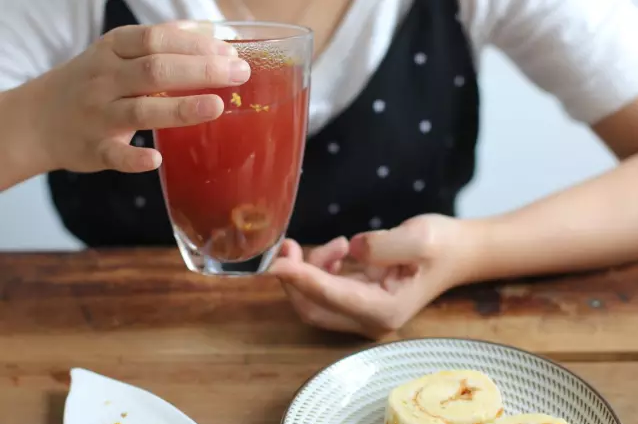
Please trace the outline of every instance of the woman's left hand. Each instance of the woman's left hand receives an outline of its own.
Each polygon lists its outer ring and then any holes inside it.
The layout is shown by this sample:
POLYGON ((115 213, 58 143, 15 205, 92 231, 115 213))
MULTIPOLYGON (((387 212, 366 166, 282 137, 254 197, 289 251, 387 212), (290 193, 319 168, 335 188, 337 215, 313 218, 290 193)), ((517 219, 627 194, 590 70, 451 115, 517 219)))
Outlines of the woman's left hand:
POLYGON ((358 334, 371 338, 378 338, 401 327, 426 305, 445 291, 467 280, 471 272, 471 235, 463 221, 439 215, 423 215, 411 219, 390 230, 376 231, 359 234, 349 241, 343 237, 311 250, 305 258, 301 247, 294 240, 286 240, 279 257, 270 269, 270 273, 280 278, 293 306, 304 322, 324 329, 358 334), (349 257, 362 265, 357 272, 342 272, 343 261, 349 257))

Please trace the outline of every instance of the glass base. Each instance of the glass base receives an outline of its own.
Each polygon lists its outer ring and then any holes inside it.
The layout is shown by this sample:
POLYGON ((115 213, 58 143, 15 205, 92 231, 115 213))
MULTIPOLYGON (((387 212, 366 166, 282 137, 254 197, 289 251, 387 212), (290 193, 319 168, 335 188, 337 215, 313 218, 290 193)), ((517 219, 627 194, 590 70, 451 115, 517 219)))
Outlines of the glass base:
POLYGON ((285 237, 283 236, 271 247, 261 254, 254 257, 248 260, 239 262, 221 262, 205 254, 196 248, 181 231, 174 227, 174 235, 181 255, 188 269, 193 272, 205 275, 228 276, 244 276, 255 275, 263 273, 268 269, 276 257, 285 237))

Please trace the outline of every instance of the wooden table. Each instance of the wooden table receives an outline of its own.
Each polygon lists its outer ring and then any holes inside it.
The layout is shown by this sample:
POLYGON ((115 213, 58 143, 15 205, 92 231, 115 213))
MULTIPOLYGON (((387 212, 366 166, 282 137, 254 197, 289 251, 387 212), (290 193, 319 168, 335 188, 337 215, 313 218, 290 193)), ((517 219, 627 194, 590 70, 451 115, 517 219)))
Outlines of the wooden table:
MULTIPOLYGON (((295 390, 318 370, 341 357, 371 344, 358 338, 318 331, 301 324, 288 304, 277 281, 270 278, 223 279, 205 278, 186 271, 175 250, 135 250, 48 254, 0 254, 0 423, 5 424, 60 424, 70 367, 83 367, 149 389, 179 407, 200 424, 278 423, 295 390)), ((632 329, 638 327, 638 266, 629 266, 600 273, 498 285, 483 285, 446 295, 413 320, 395 338, 431 336, 471 337, 505 343, 553 357, 592 383, 611 402, 625 424, 638 423, 638 337, 632 329)))

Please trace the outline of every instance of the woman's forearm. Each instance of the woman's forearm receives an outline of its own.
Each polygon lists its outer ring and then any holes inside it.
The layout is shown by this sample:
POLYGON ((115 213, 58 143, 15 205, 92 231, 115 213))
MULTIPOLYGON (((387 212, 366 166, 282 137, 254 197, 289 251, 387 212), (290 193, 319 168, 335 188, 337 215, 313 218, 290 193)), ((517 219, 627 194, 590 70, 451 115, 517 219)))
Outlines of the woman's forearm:
POLYGON ((51 170, 47 155, 40 145, 37 114, 34 109, 34 104, 38 99, 37 95, 30 82, 18 88, 0 93, 0 192, 31 177, 51 170))
POLYGON ((615 265, 638 259, 638 155, 624 161, 618 168, 606 174, 507 214, 491 218, 467 221, 468 228, 477 242, 474 251, 471 268, 473 281, 551 273, 586 270, 615 265))

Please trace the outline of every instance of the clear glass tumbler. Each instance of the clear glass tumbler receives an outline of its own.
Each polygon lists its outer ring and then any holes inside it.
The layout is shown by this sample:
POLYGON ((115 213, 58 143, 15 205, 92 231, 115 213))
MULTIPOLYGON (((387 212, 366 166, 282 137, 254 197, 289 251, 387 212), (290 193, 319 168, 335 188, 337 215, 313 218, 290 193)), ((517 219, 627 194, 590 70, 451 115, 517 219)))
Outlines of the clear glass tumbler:
MULTIPOLYGON (((212 275, 255 274, 265 271, 275 257, 286 232, 296 198, 307 131, 308 105, 313 39, 312 32, 307 28, 285 24, 261 22, 225 22, 216 24, 214 36, 232 43, 240 54, 251 66, 251 76, 248 82, 238 87, 201 90, 190 94, 215 93, 225 101, 225 111, 217 120, 193 126, 155 130, 155 146, 164 155, 160 175, 165 200, 181 255, 190 271, 212 275)), ((182 96, 189 93, 173 92, 167 96, 182 96)))

